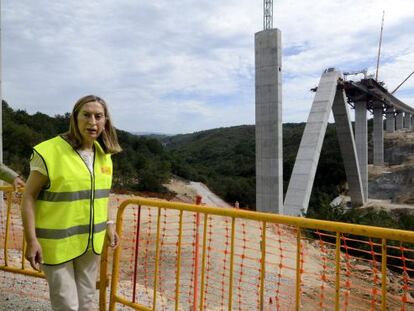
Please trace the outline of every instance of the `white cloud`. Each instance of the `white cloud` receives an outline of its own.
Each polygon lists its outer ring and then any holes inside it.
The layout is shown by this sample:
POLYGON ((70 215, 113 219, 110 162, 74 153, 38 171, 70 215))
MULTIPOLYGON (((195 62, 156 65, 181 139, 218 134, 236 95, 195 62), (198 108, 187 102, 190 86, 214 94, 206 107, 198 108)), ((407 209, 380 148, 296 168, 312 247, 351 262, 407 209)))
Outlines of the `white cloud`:
MULTIPOLYGON (((254 33, 262 29, 262 2, 247 0, 201 0, 196 2, 188 0, 131 1, 93 0, 82 2, 71 0, 52 2, 44 0, 6 1, 2 6, 3 96, 14 109, 25 109, 31 113, 39 111, 53 115, 70 111, 76 98, 93 92, 109 100, 115 125, 125 130, 182 133, 223 126, 254 123, 254 33)), ((372 74, 375 70, 377 49, 382 11, 386 10, 380 77, 391 90, 414 69, 414 3, 410 0, 376 0, 356 1, 346 0, 294 1, 274 1, 274 26, 282 30, 283 58, 283 115, 285 123, 306 121, 313 96, 309 89, 317 84, 323 69, 334 66, 344 71, 368 68, 372 74)), ((396 94, 413 106, 414 77, 396 94)))

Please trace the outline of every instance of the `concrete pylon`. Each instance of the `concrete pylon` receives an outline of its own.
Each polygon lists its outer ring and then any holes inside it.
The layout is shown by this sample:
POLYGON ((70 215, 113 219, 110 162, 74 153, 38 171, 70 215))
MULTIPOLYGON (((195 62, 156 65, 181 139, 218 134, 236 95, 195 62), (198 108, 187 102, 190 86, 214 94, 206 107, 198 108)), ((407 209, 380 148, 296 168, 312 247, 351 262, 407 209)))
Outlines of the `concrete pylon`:
POLYGON ((414 131, 414 115, 412 115, 411 118, 411 130, 414 131))
POLYGON ((386 111, 386 132, 391 133, 393 133, 395 130, 395 123, 396 125, 395 118, 395 112, 394 108, 390 107, 388 107, 386 111))
POLYGON ((256 211, 278 213, 283 214, 283 173, 282 130, 282 90, 281 57, 282 53, 281 48, 281 32, 277 29, 268 29, 255 34, 255 60, 256 120, 255 134, 256 142, 256 211))
POLYGON ((384 165, 384 140, 383 117, 383 108, 381 103, 377 103, 375 107, 374 105, 373 112, 374 117, 373 120, 373 165, 384 165))
POLYGON ((338 80, 341 76, 340 72, 329 69, 324 72, 319 83, 308 119, 305 128, 299 148, 287 191, 284 203, 284 210, 286 215, 290 215, 297 216, 306 213, 308 206, 317 167, 330 113, 333 109, 335 119, 338 124, 337 130, 346 172, 349 179, 351 199, 355 206, 361 205, 364 201, 363 189, 361 181, 355 143, 346 103, 344 91, 342 90, 337 91, 338 80))
POLYGON ((358 161, 363 189, 364 197, 366 201, 368 197, 368 134, 367 111, 367 101, 360 101, 355 103, 355 139, 358 161))

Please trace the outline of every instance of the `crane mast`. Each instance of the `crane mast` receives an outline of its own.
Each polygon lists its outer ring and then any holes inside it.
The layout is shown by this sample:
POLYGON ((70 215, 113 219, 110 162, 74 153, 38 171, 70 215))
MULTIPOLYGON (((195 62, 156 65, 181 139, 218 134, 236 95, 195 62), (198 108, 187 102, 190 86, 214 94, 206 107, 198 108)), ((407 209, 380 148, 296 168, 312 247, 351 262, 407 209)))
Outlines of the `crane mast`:
POLYGON ((383 11, 381 26, 380 35, 379 45, 378 49, 377 62, 376 69, 375 80, 378 81, 379 66, 380 62, 380 58, 382 42, 383 33, 384 21, 385 11, 383 11))
POLYGON ((272 29, 273 27, 273 0, 264 0, 264 30, 272 29))

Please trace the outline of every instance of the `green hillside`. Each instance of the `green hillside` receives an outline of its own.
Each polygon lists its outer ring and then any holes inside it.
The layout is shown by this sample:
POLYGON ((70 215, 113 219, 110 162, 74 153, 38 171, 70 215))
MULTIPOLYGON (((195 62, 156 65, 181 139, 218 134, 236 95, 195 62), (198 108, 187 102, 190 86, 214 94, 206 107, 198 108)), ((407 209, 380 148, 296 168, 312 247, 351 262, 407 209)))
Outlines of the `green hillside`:
MULTIPOLYGON (((255 209, 255 148, 254 125, 245 125, 234 127, 214 129, 190 134, 172 136, 164 140, 167 150, 171 153, 173 174, 189 179, 204 182, 225 200, 231 203, 239 201, 242 207, 255 209)), ((310 202, 311 210, 318 207, 321 201, 329 201, 338 194, 339 186, 345 182, 345 175, 334 125, 328 126, 315 181, 315 184, 310 202)), ((295 124, 283 124, 283 147, 284 193, 286 191, 304 128, 305 123, 295 124)))
POLYGON ((254 130, 254 126, 238 126, 234 127, 214 129, 190 134, 172 136, 164 140, 167 150, 171 153, 172 161, 172 173, 187 179, 204 182, 226 201, 231 202, 239 201, 245 207, 254 207, 255 197, 255 153, 254 130))
MULTIPOLYGON (((190 180, 203 182, 230 204, 239 201, 241 207, 255 209, 255 148, 254 125, 243 125, 225 128, 220 128, 188 134, 165 137, 162 139, 134 135, 121 130, 117 131, 123 152, 113 156, 114 164, 114 189, 120 191, 147 191, 165 194, 166 190, 162 185, 173 175, 190 180)), ((67 130, 69 122, 69 114, 52 117, 41 113, 31 115, 21 110, 15 111, 3 101, 4 162, 25 176, 29 174, 29 160, 33 145, 67 130)), ((345 181, 345 177, 334 126, 329 124, 321 155, 310 205, 310 211, 329 201, 338 194, 339 186, 345 181)), ((283 125, 283 142, 284 192, 287 187, 304 127, 304 123, 283 125)))
MULTIPOLYGON (((124 191, 129 190, 160 192, 166 191, 161 185, 170 179, 170 163, 168 154, 166 153, 159 140, 134 135, 121 130, 117 130, 119 141, 123 149, 122 152, 113 156, 114 168, 114 181, 113 188, 124 191)), ((69 126, 69 113, 53 117, 40 113, 30 115, 25 111, 19 110, 15 111, 3 100, 3 134, 4 162, 17 171, 27 177, 29 173, 29 159, 32 151, 32 147, 42 141, 53 137, 66 131, 69 126)))

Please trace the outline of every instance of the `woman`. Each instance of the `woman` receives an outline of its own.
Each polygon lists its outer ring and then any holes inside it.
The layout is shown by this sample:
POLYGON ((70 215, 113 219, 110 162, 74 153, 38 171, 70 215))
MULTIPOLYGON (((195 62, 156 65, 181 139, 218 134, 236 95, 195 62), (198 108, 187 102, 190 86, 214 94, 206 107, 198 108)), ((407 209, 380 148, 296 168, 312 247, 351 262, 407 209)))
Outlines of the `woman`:
POLYGON ((43 142, 34 147, 30 165, 31 169, 22 200, 22 217, 27 244, 25 256, 33 268, 39 271, 43 270, 49 285, 50 297, 53 310, 94 310, 94 297, 96 285, 97 263, 106 235, 112 247, 116 247, 119 240, 114 228, 113 221, 108 221, 108 201, 112 178, 112 166, 111 155, 121 151, 114 128, 111 121, 105 101, 97 96, 89 95, 78 100, 75 105, 71 114, 69 132, 43 142))

